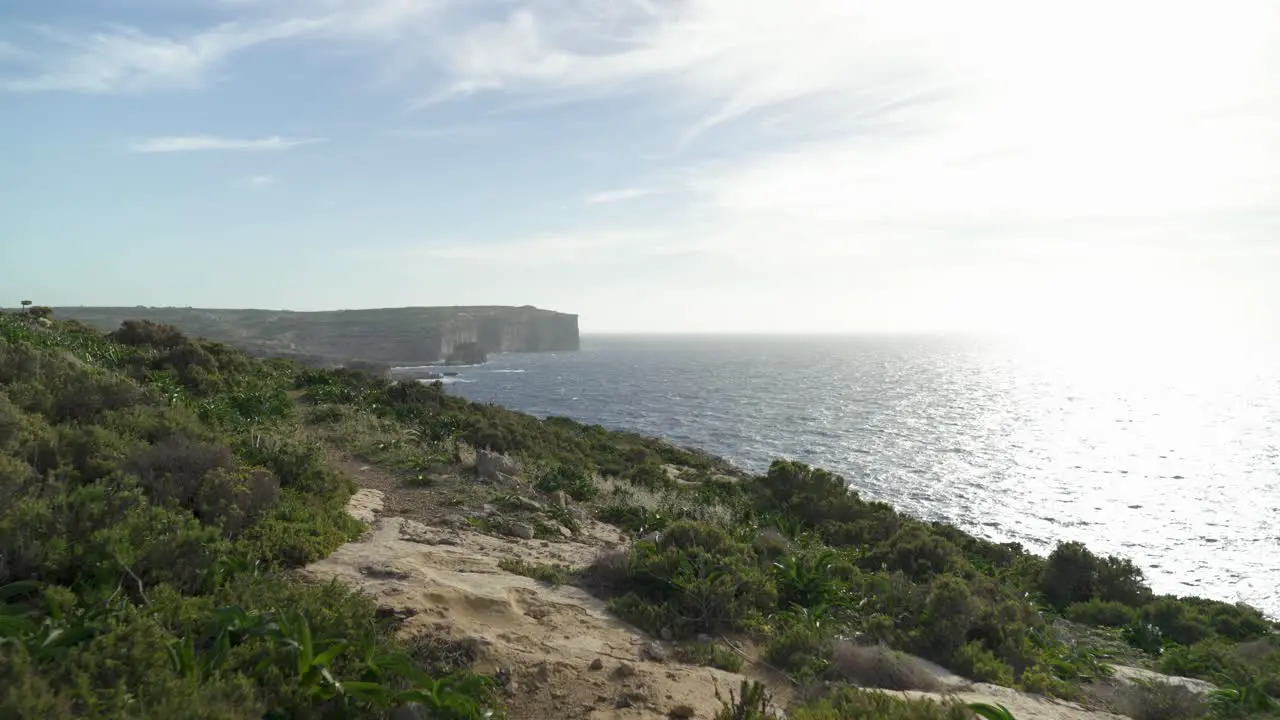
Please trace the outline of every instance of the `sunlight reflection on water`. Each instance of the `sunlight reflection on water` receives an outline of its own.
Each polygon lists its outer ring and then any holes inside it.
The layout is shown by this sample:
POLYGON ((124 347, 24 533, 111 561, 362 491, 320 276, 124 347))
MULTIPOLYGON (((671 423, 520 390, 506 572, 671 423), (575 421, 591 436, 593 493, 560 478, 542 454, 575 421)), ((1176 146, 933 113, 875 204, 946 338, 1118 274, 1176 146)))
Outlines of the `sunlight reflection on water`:
POLYGON ((1276 354, 1189 340, 1184 346, 1047 344, 1025 346, 967 341, 881 338, 586 338, 580 353, 497 356, 489 366, 467 370, 450 392, 543 415, 559 415, 649 433, 708 449, 757 471, 781 455, 840 471, 857 489, 922 517, 953 521, 971 531, 1045 552, 1057 540, 1082 540, 1098 551, 1127 554, 1144 567, 1157 591, 1246 600, 1280 616, 1280 474, 1280 369, 1276 354))

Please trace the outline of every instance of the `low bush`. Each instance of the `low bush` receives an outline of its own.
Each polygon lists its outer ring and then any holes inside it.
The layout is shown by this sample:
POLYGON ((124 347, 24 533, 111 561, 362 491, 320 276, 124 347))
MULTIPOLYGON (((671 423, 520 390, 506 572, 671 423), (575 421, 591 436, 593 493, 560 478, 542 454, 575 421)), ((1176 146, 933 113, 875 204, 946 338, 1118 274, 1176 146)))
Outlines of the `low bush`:
POLYGON ((742 668, 743 660, 739 654, 719 644, 709 641, 700 641, 680 644, 674 654, 679 661, 689 664, 713 667, 731 672, 737 672, 742 668))
POLYGON ((830 665, 833 639, 829 630, 820 623, 802 616, 789 618, 777 628, 765 647, 765 656, 770 663, 801 681, 812 681, 825 673, 830 665))
POLYGON ((1110 710, 1136 720, 1196 720, 1205 716, 1210 708, 1204 695, 1178 684, 1155 681, 1149 682, 1128 683, 1121 686, 1110 699, 1110 710))
POLYGON ((664 466, 657 462, 644 462, 634 466, 622 473, 622 478, 636 486, 652 489, 659 489, 674 485, 664 466))
POLYGON ((1105 627, 1123 627, 1132 623, 1136 618, 1136 613, 1134 609, 1120 602, 1092 599, 1086 602, 1069 605, 1063 615, 1070 621, 1085 625, 1105 627))
POLYGON ((1158 665, 1160 672, 1169 675, 1198 678, 1218 682, 1225 678, 1230 678, 1242 683, 1247 682, 1255 676, 1255 670, 1239 656, 1232 644, 1219 640, 1214 640, 1196 643, 1187 647, 1171 646, 1162 654, 1158 665))
POLYGON ((950 663, 951 669, 968 678, 978 681, 1010 686, 1014 685, 1014 673, 1012 667, 978 642, 968 642, 959 649, 950 663))
POLYGON ((578 583, 604 598, 611 598, 625 592, 630 574, 630 553, 625 550, 607 550, 599 553, 591 564, 578 575, 578 583))
POLYGON ((553 586, 565 584, 569 578, 569 570, 564 566, 541 563, 530 563, 521 559, 509 558, 504 558, 499 561, 500 569, 516 574, 532 578, 553 586))
POLYGON ((825 697, 805 704, 787 716, 793 720, 847 720, 851 718, 874 718, 878 720, 973 720, 972 712, 964 705, 951 701, 940 702, 930 699, 912 699, 877 691, 845 687, 837 689, 825 697))
POLYGON ((593 471, 587 467, 566 463, 557 463, 539 472, 535 485, 540 492, 549 494, 561 490, 576 501, 586 501, 598 496, 599 490, 595 483, 593 471))
POLYGON ((1048 557, 1039 579, 1039 589, 1047 601, 1057 609, 1062 610, 1073 604, 1095 600, 1118 602, 1130 607, 1137 607, 1151 598, 1151 591, 1145 584, 1143 572, 1129 560, 1113 556, 1102 557, 1094 554, 1081 543, 1060 543, 1048 557))
POLYGON ((777 607, 777 592, 772 579, 761 569, 751 547, 738 542, 723 529, 706 523, 683 521, 670 525, 656 542, 644 541, 636 543, 631 550, 622 596, 614 600, 614 609, 623 617, 652 632, 666 629, 677 637, 687 637, 701 633, 712 633, 739 628, 777 607))
POLYGON ((863 687, 893 690, 910 690, 937 691, 942 687, 936 676, 916 658, 882 645, 860 645, 848 640, 841 640, 834 644, 828 671, 828 676, 863 687))

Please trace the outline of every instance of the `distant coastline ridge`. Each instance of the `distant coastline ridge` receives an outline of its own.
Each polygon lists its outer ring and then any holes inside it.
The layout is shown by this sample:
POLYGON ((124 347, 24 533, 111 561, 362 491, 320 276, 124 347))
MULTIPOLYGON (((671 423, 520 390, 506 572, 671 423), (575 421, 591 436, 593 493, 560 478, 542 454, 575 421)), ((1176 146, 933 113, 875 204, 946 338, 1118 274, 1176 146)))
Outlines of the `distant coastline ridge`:
POLYGON ((577 315, 528 306, 499 306, 416 307, 302 312, 254 309, 215 309, 160 307, 55 307, 56 317, 77 320, 109 332, 126 320, 145 320, 172 325, 189 334, 231 345, 254 354, 287 358, 318 366, 347 365, 372 369, 445 363, 468 364, 483 362, 488 353, 576 351, 580 345, 577 315))

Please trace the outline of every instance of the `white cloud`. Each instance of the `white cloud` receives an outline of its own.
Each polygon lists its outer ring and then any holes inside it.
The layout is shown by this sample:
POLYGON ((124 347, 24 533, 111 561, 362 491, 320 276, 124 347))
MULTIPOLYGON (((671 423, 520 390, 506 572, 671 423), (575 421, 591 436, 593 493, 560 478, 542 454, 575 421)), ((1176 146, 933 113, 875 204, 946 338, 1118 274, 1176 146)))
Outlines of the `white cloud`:
POLYGON ((585 198, 586 204, 609 204, 642 198, 659 193, 659 190, 651 188, 634 187, 593 193, 585 198))
MULTIPOLYGON (((0 86, 101 92, 206 84, 232 55, 275 40, 307 38, 375 54, 391 82, 433 102, 483 95, 518 99, 520 105, 640 96, 658 131, 680 150, 715 147, 717 161, 696 163, 678 151, 609 190, 582 198, 590 205, 640 198, 654 177, 662 178, 664 208, 640 226, 584 228, 579 220, 500 245, 454 244, 431 255, 451 259, 586 262, 611 253, 648 254, 682 249, 775 266, 823 262, 833 267, 976 268, 994 307, 1024 278, 1069 259, 1070 271, 1088 274, 1090 265, 1176 258, 1178 262, 1227 257, 1242 268, 1276 247, 1254 218, 1280 214, 1280 5, 1270 0, 1226 0, 1216 5, 1135 0, 1121 4, 1090 0, 1065 3, 832 0, 612 0, 220 0, 237 21, 172 39, 114 28, 100 35, 57 38, 32 74, 0 86)), ((957 294, 973 284, 952 277, 945 286, 957 294)))
POLYGON ((264 188, 275 184, 276 180, 274 177, 265 175, 256 175, 248 178, 246 182, 249 187, 256 188, 264 188))
POLYGON ((227 151, 259 151, 282 150, 312 144, 326 142, 324 138, 289 138, 274 136, 256 139, 247 139, 227 138, 203 135, 194 136, 169 136, 152 138, 135 143, 130 148, 136 153, 161 153, 222 150, 227 151))
POLYGON ((37 33, 39 49, 22 49, 27 72, 16 77, 0 76, 0 89, 17 92, 68 91, 94 94, 194 88, 204 85, 211 74, 234 54, 268 42, 301 36, 318 29, 322 23, 313 19, 298 18, 268 23, 228 23, 195 33, 167 35, 150 34, 131 27, 112 26, 96 32, 80 34, 44 29, 37 33))
POLYGON ((768 144, 746 145, 721 163, 693 168, 688 199, 709 222, 692 238, 679 227, 665 227, 694 246, 734 254, 775 256, 782 236, 789 255, 916 251, 946 255, 996 225, 1006 249, 1058 235, 1057 224, 1075 222, 1075 242, 1102 246, 1146 234, 1173 218, 1280 208, 1280 7, 1265 0, 1235 0, 1213 7, 1189 4, 1080 2, 1056 6, 1001 1, 972 3, 808 0, 801 9, 771 0, 699 0, 597 4, 528 0, 501 19, 475 23, 433 43, 434 60, 448 71, 447 93, 503 92, 575 99, 644 91, 669 107, 696 113, 684 132, 687 140, 733 121, 770 135, 768 144))

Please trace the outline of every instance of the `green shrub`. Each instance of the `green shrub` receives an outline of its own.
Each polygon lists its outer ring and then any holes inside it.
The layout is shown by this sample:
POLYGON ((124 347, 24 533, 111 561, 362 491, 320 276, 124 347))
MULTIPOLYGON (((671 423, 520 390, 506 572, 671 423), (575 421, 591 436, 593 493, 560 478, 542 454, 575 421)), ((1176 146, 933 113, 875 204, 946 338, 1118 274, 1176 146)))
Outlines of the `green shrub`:
POLYGON ((990 651, 977 642, 968 642, 959 649, 950 664, 951 669, 964 676, 974 680, 1008 686, 1014 685, 1013 669, 1009 664, 999 659, 990 651))
POLYGON ((962 556, 957 548, 944 539, 929 532, 925 527, 913 523, 902 528, 868 555, 866 562, 869 569, 884 569, 890 571, 900 571, 916 581, 923 581, 946 572, 962 570, 962 556))
POLYGON ((736 541, 723 529, 706 523, 683 521, 670 525, 657 542, 638 542, 632 549, 622 596, 614 601, 615 611, 652 633, 667 628, 679 638, 706 632, 718 632, 738 627, 777 606, 777 592, 772 579, 760 568, 750 547, 736 541))
POLYGON ((542 471, 536 481, 535 486, 539 491, 548 494, 557 491, 563 491, 576 501, 586 501, 592 499, 598 495, 599 490, 594 481, 594 474, 590 468, 564 463, 557 463, 542 471))
POLYGON ((1143 606, 1139 613, 1140 619, 1158 628, 1164 637, 1182 645, 1192 645, 1213 635, 1213 631, 1192 606, 1175 598, 1165 597, 1143 606))
POLYGON ((622 473, 622 478, 634 485, 654 490, 673 486, 674 484, 663 465, 657 462, 645 462, 634 466, 622 473))
POLYGON ((913 633, 913 644, 917 652, 923 656, 942 663, 949 662, 965 644, 979 613, 979 606, 967 583, 961 578, 948 575, 937 578, 931 584, 917 628, 913 633))
POLYGON ((1255 677, 1255 670, 1238 655, 1232 645, 1220 640, 1210 640, 1196 643, 1188 647, 1174 646, 1167 648, 1160 658, 1159 667, 1160 672, 1169 675, 1199 678, 1216 682, 1226 678, 1233 678, 1238 682, 1245 683, 1255 677))
POLYGON ((620 502, 613 502, 601 509, 597 516, 601 521, 635 533, 648 533, 662 530, 670 523, 670 518, 656 511, 646 507, 620 502))
POLYGON ((1095 555, 1081 543, 1060 543, 1049 556, 1039 579, 1039 589, 1050 604, 1061 610, 1072 604, 1087 602, 1094 599, 1118 602, 1134 608, 1150 599, 1151 591, 1145 584, 1142 571, 1129 560, 1112 556, 1103 558, 1095 555))
POLYGON ((716 687, 716 698, 722 702, 722 709, 715 715, 715 720, 772 720, 777 717, 771 695, 764 684, 753 681, 743 680, 736 695, 733 690, 729 690, 729 699, 725 701, 716 687))
POLYGON ((1072 604, 1066 608, 1064 615, 1070 621, 1085 625, 1107 627, 1124 627, 1134 622, 1136 615, 1135 611, 1128 606, 1118 602, 1093 599, 1086 602, 1072 604))
POLYGON ((568 581, 569 575, 568 570, 565 566, 537 563, 530 563, 523 560, 512 558, 504 558, 499 561, 500 569, 516 574, 532 578, 553 586, 564 584, 568 581))
POLYGON ((1149 623, 1137 620, 1122 628, 1122 637, 1126 643, 1135 648, 1151 655, 1158 655, 1163 652, 1165 639, 1159 628, 1149 623))
POLYGON ((737 672, 742 669, 743 661, 741 656, 729 649, 719 644, 707 640, 697 642, 683 643, 677 647, 675 655, 680 662, 695 665, 715 667, 729 672, 737 672))
POLYGON ((765 656, 773 665, 804 681, 815 679, 824 673, 830 665, 833 639, 830 632, 821 623, 812 621, 800 614, 800 616, 789 618, 780 628, 776 629, 765 648, 765 656))

